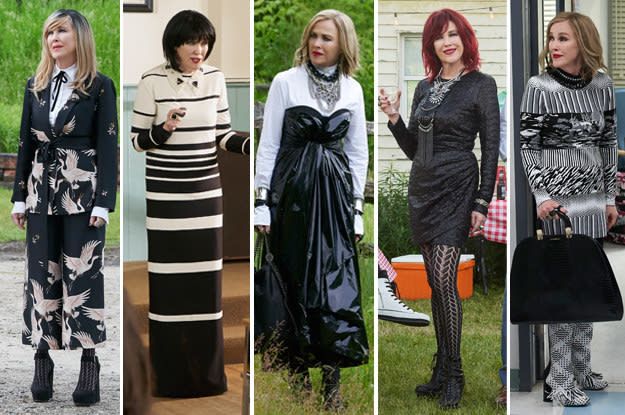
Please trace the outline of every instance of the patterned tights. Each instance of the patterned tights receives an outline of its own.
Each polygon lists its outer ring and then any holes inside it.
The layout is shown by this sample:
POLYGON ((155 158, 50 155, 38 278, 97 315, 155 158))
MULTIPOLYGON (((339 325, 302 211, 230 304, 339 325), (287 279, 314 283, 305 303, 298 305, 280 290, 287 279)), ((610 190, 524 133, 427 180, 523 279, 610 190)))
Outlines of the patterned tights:
POLYGON ((460 351, 462 320, 462 306, 457 287, 457 272, 460 256, 460 248, 454 246, 423 244, 420 249, 424 259, 428 282, 432 290, 431 304, 439 358, 449 357, 453 359, 460 358, 460 351))

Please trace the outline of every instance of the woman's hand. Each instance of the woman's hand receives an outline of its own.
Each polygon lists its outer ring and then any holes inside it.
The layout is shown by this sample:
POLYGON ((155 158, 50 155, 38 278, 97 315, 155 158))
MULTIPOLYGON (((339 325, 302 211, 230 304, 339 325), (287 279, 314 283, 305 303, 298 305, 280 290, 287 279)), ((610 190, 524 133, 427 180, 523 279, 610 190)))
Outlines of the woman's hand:
POLYGON ((540 204, 537 208, 537 215, 539 219, 543 220, 547 219, 552 211, 559 207, 561 212, 566 213, 569 211, 561 206, 556 200, 548 199, 540 204))
POLYGON ((355 241, 358 242, 363 238, 364 232, 364 223, 363 218, 361 214, 355 214, 354 217, 354 225, 355 237, 355 241))
POLYGON ((99 228, 106 224, 106 221, 102 218, 98 216, 92 216, 90 217, 89 226, 99 228))
POLYGON ((171 132, 175 131, 178 125, 181 121, 181 118, 186 115, 186 107, 178 107, 170 110, 167 114, 167 119, 163 126, 166 131, 171 132))
POLYGON ((22 230, 26 229, 25 228, 26 217, 24 213, 12 213, 11 216, 13 222, 16 226, 22 230))
POLYGON ((256 231, 263 234, 269 234, 270 232, 270 226, 262 225, 259 225, 255 226, 256 231))
POLYGON ((391 101, 390 97, 386 95, 384 90, 382 87, 380 90, 380 94, 378 98, 378 105, 381 111, 385 113, 392 125, 396 124, 399 118, 399 110, 400 102, 401 90, 398 89, 394 101, 391 101))
POLYGON ((268 234, 270 233, 270 228, 271 218, 269 208, 267 205, 261 205, 254 208, 254 226, 256 230, 261 233, 268 234))
POLYGON ((606 212, 607 228, 608 230, 612 228, 616 223, 618 218, 618 212, 615 205, 608 205, 606 208, 606 212))
POLYGON ((471 232, 475 234, 476 233, 483 229, 484 224, 486 220, 486 216, 479 212, 475 211, 473 211, 471 215, 471 232))

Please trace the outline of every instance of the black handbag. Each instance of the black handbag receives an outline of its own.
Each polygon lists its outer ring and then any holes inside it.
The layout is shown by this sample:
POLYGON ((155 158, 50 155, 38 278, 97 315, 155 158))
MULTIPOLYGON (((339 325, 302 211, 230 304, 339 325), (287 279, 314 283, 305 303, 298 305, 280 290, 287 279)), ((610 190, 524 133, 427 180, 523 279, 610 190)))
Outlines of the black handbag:
POLYGON ((542 221, 537 221, 536 237, 525 238, 515 249, 510 276, 510 319, 512 323, 533 323, 537 324, 610 321, 621 320, 623 316, 623 305, 619 288, 609 262, 599 242, 589 236, 573 234, 570 218, 560 211, 554 211, 564 221, 565 235, 544 235, 542 221))
POLYGON ((271 361, 270 366, 279 366, 282 362, 286 344, 294 329, 293 318, 287 302, 287 290, 269 248, 268 236, 264 234, 258 234, 255 244, 254 297, 254 322, 255 352, 265 355, 264 362, 271 361))

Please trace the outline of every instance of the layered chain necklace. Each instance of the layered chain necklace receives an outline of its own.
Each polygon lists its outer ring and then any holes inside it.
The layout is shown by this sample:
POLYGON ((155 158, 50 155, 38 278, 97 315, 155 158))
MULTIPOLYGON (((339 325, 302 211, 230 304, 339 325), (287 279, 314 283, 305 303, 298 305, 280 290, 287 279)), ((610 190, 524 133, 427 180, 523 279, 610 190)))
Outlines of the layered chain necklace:
POLYGON ((312 97, 316 99, 320 107, 325 111, 332 111, 336 103, 340 97, 340 87, 338 66, 332 74, 327 75, 318 70, 312 63, 308 62, 306 63, 305 68, 308 74, 309 83, 309 89, 312 97))
POLYGON ((445 99, 454 84, 460 80, 464 72, 464 67, 457 76, 450 80, 444 81, 441 76, 442 72, 441 68, 430 89, 427 97, 421 100, 419 107, 421 114, 418 118, 418 126, 417 137, 418 141, 417 148, 417 152, 415 156, 415 161, 422 167, 427 167, 432 159, 434 151, 434 140, 433 135, 435 111, 445 99))
POLYGON ((442 67, 433 83, 428 95, 427 99, 422 100, 420 106, 423 111, 429 111, 438 107, 443 101, 451 89, 453 85, 459 81, 464 73, 464 68, 453 78, 449 80, 443 80, 441 76, 442 72, 442 67))

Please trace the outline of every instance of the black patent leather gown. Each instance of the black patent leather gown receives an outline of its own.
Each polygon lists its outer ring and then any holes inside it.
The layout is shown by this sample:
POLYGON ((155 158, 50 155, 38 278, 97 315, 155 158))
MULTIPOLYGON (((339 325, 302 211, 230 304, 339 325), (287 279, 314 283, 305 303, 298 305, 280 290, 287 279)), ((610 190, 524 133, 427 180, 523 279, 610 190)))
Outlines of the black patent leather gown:
POLYGON ((296 322, 285 359, 299 366, 314 367, 324 365, 347 367, 360 365, 368 361, 368 346, 361 306, 359 273, 353 225, 353 184, 347 156, 343 151, 343 139, 347 134, 350 122, 350 111, 341 108, 329 116, 324 116, 309 106, 294 106, 285 111, 280 148, 272 176, 270 203, 272 216, 271 231, 271 243, 279 269, 286 284, 288 301, 296 322))

